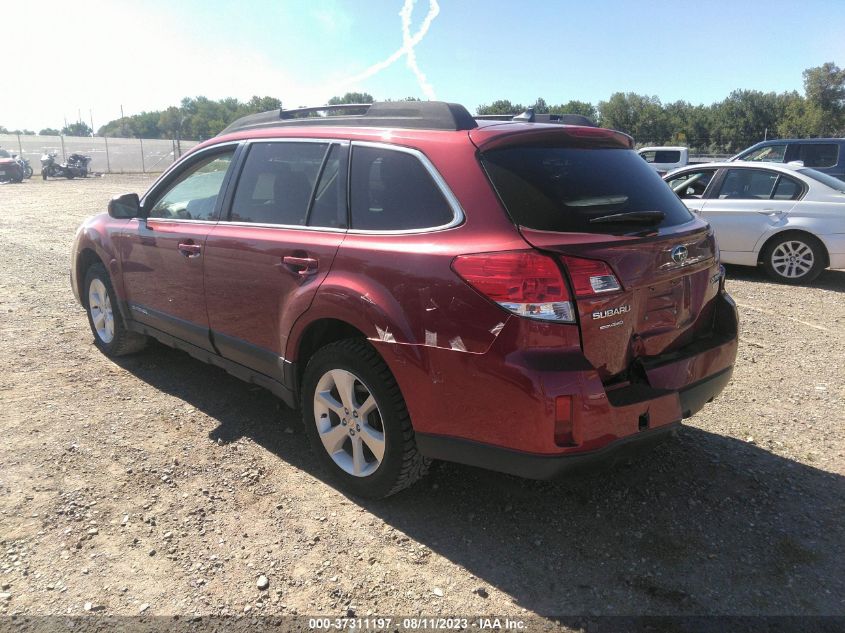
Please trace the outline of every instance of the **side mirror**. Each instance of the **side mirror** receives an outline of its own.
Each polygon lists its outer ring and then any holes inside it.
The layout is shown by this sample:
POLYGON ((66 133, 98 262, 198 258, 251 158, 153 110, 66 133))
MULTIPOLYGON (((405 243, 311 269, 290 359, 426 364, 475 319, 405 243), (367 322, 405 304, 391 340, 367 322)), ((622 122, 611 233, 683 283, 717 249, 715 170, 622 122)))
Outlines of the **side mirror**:
POLYGON ((141 216, 141 210, 139 196, 135 193, 128 193, 113 198, 109 201, 108 208, 108 213, 112 218, 119 219, 129 219, 141 216))

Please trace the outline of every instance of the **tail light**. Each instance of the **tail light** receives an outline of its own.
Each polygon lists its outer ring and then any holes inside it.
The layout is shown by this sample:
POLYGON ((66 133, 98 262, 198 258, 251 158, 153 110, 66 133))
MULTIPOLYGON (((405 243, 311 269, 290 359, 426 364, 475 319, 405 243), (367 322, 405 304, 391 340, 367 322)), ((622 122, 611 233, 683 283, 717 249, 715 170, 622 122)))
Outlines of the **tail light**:
POLYGON ((511 251, 457 256, 451 265, 455 272, 478 291, 512 313, 535 319, 565 323, 575 323, 575 315, 570 294, 558 264, 554 259, 535 251, 511 251))
POLYGON ((592 297, 621 290, 621 285, 608 264, 602 261, 564 256, 563 260, 569 272, 572 282, 576 297, 592 297))

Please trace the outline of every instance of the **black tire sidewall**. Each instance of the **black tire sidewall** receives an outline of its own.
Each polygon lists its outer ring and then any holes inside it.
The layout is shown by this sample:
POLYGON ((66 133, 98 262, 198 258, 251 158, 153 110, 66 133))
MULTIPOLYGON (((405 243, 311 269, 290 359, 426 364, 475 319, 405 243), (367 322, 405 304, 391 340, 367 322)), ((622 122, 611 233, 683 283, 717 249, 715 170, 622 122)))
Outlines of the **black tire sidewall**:
POLYGON ((763 266, 768 275, 773 279, 782 283, 795 285, 809 283, 815 280, 821 274, 825 267, 824 262, 824 247, 817 238, 809 234, 786 232, 776 237, 765 249, 763 255, 763 266), (771 261, 772 254, 778 246, 789 241, 801 241, 812 249, 814 260, 812 268, 803 276, 796 278, 790 278, 780 275, 774 268, 771 261))
POLYGON ((116 296, 110 278, 105 267, 101 264, 94 264, 87 269, 83 289, 84 293, 86 312, 89 325, 94 338, 95 344, 105 355, 112 356, 119 347, 121 338, 125 336, 125 330, 119 312, 116 296), (105 343, 99 336, 94 325, 88 300, 90 285, 96 279, 102 281, 108 294, 111 303, 114 322, 114 335, 111 342, 105 343))
MULTIPOLYGON (((370 362, 355 355, 348 347, 332 344, 316 352, 307 365, 302 384, 302 402, 303 422, 313 451, 318 457, 325 470, 348 491, 363 497, 383 497, 389 494, 400 475, 403 461, 403 416, 407 414, 404 409, 404 402, 397 408, 395 393, 391 393, 393 385, 385 383, 383 371, 389 371, 375 351, 377 362, 370 362), (324 373, 332 369, 343 369, 356 375, 366 386, 375 398, 381 414, 386 443, 384 459, 375 473, 365 477, 356 477, 345 472, 334 462, 323 445, 318 433, 314 413, 314 396, 317 384, 324 373)), ((361 341, 361 345, 370 346, 361 341)), ((396 381, 390 376, 390 381, 396 381)))

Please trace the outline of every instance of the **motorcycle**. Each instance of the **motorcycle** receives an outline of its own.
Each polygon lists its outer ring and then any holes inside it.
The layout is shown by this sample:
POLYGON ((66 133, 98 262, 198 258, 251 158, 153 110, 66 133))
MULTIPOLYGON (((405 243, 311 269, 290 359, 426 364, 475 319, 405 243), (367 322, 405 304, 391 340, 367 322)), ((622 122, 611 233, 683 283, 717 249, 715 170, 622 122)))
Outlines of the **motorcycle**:
POLYGON ((67 164, 80 172, 80 177, 87 177, 91 172, 89 168, 92 158, 78 153, 73 153, 68 158, 67 164))
POLYGON ((26 159, 16 154, 11 154, 12 159, 16 160, 20 166, 23 173, 23 178, 27 179, 31 178, 33 174, 33 170, 28 159, 26 159))
POLYGON ((47 152, 41 156, 42 172, 42 177, 45 181, 48 177, 64 177, 70 179, 77 177, 86 177, 89 173, 88 166, 92 158, 78 154, 72 154, 66 163, 57 164, 55 152, 47 152))

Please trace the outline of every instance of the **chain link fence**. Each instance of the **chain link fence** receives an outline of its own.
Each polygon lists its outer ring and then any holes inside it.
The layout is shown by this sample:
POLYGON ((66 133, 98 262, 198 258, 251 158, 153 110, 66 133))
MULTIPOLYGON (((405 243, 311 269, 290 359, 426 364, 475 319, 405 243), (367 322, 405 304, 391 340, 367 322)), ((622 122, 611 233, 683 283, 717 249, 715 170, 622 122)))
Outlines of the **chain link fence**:
POLYGON ((191 148, 198 144, 197 141, 154 139, 55 136, 0 134, 0 148, 19 155, 28 160, 36 175, 40 174, 41 168, 40 157, 46 152, 56 152, 58 162, 65 162, 68 156, 74 153, 79 153, 93 158, 89 167, 93 172, 112 173, 160 173, 191 148))

